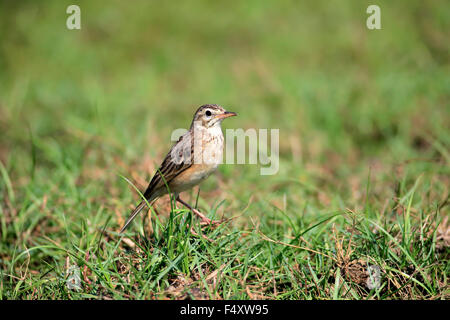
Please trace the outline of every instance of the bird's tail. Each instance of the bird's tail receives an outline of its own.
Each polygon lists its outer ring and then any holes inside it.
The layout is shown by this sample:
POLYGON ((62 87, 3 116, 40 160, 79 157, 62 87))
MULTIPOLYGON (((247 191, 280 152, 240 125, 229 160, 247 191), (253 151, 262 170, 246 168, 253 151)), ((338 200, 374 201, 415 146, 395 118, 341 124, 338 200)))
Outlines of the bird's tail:
MULTIPOLYGON (((139 204, 133 211, 128 219, 122 228, 121 227, 120 233, 121 233, 126 230, 129 225, 134 219, 141 211, 147 204, 147 202, 143 200, 139 204)), ((149 203, 150 205, 150 202, 149 203)))

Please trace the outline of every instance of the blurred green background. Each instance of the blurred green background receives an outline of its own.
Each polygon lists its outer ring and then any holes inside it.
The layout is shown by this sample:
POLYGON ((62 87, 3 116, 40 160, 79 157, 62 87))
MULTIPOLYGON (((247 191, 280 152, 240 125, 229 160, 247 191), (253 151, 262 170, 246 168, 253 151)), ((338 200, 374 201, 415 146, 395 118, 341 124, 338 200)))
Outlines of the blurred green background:
MULTIPOLYGON (((232 179, 239 179, 242 170, 254 181, 281 179, 288 177, 308 179, 308 166, 326 166, 334 176, 363 170, 366 176, 370 161, 378 161, 390 171, 390 166, 412 158, 437 158, 444 154, 448 162, 450 81, 449 74, 449 5, 447 1, 380 2, 382 30, 367 30, 366 25, 368 1, 328 2, 270 1, 170 3, 139 1, 128 4, 118 1, 76 1, 81 8, 82 30, 66 29, 66 9, 71 1, 3 1, 0 8, 0 64, 1 160, 19 185, 34 174, 54 181, 59 170, 71 170, 76 177, 88 144, 95 146, 90 161, 101 161, 117 154, 125 164, 139 163, 146 154, 158 163, 170 145, 170 133, 176 128, 188 128, 195 108, 204 103, 217 103, 237 112, 240 116, 224 124, 231 128, 280 128, 281 162, 279 176, 260 178, 258 168, 223 167, 235 173, 232 179)), ((114 176, 114 168, 105 164, 108 174, 114 176)))
POLYGON ((356 209, 371 205, 380 212, 400 188, 409 189, 420 175, 425 176, 412 204, 425 212, 448 199, 449 179, 450 78, 449 74, 450 1, 182 1, 1 1, 0 6, 0 157, 3 181, 0 185, 4 253, 14 247, 33 246, 42 234, 63 238, 62 221, 75 227, 85 220, 94 229, 112 217, 111 224, 116 230, 139 197, 118 174, 123 174, 143 189, 171 144, 170 135, 175 128, 187 128, 197 107, 206 103, 216 103, 238 113, 238 117, 225 121, 224 128, 280 128, 280 170, 276 176, 259 176, 259 166, 222 165, 219 174, 206 181, 201 194, 208 196, 201 202, 204 207, 217 205, 223 199, 227 204, 219 210, 227 217, 241 214, 240 223, 244 224, 273 210, 267 204, 292 209, 291 216, 349 208, 356 209), (66 8, 75 3, 81 7, 81 30, 68 30, 66 8), (368 30, 366 9, 372 3, 381 7, 381 30, 368 30), (373 197, 369 201, 365 196, 369 179, 373 197), (25 228, 31 232, 19 235, 25 228))

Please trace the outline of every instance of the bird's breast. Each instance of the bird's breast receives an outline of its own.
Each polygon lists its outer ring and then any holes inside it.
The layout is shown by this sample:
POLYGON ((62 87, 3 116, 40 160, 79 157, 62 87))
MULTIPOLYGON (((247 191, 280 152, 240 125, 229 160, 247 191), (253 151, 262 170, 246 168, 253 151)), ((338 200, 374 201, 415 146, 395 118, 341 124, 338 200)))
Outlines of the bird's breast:
POLYGON ((197 137, 194 146, 194 164, 199 165, 203 165, 209 171, 214 171, 220 163, 222 163, 224 139, 220 125, 203 131, 202 134, 197 137))

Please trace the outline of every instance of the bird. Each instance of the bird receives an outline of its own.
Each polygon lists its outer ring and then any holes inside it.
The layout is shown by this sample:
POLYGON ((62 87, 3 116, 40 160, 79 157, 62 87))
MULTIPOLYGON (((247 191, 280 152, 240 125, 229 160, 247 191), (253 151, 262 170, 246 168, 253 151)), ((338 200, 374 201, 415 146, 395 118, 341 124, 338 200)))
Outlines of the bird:
POLYGON ((198 210, 194 208, 180 198, 179 194, 184 191, 188 190, 202 182, 217 170, 218 166, 222 161, 224 142, 224 138, 221 126, 222 121, 227 118, 238 115, 234 112, 225 110, 222 106, 215 104, 206 104, 199 107, 195 113, 189 130, 179 138, 177 142, 172 146, 154 175, 151 180, 143 195, 144 199, 136 206, 119 232, 122 233, 126 230, 135 217, 148 205, 152 205, 158 198, 170 192, 178 202, 189 209, 201 219, 201 225, 207 225, 220 223, 208 218, 198 210))

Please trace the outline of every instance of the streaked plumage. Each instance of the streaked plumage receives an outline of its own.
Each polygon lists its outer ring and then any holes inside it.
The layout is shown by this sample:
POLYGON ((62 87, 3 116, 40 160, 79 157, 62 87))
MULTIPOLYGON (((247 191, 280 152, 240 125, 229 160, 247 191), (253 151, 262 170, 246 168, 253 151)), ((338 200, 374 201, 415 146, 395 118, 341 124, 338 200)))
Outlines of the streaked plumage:
MULTIPOLYGON (((223 134, 221 128, 221 121, 228 117, 237 115, 232 112, 228 112, 220 106, 216 105, 203 105, 196 111, 189 131, 182 135, 179 139, 172 147, 168 153, 143 194, 149 205, 158 198, 168 193, 167 185, 179 202, 193 210, 195 214, 199 215, 202 220, 209 221, 204 215, 191 207, 179 198, 179 193, 189 189, 201 182, 216 170, 222 159, 223 146, 224 142, 223 134)), ((122 228, 120 232, 124 231, 132 221, 146 205, 146 201, 141 201, 141 203, 135 208, 122 228)))

